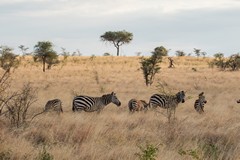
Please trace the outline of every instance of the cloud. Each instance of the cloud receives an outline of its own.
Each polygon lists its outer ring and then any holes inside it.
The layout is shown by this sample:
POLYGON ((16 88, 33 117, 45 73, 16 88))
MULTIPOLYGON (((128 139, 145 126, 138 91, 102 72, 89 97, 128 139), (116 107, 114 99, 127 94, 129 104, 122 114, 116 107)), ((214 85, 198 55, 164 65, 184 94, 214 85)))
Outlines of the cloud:
POLYGON ((106 16, 112 16, 120 14, 126 14, 142 12, 146 11, 158 14, 164 14, 162 13, 171 14, 176 14, 176 13, 188 10, 193 10, 205 8, 220 9, 225 9, 233 7, 240 7, 240 2, 235 0, 181 0, 183 1, 175 0, 124 0, 120 1, 112 0, 103 0, 99 1, 95 0, 42 0, 11 0, 13 1, 6 0, 2 0, 0 4, 1 9, 5 10, 9 10, 9 13, 17 15, 38 17, 39 16, 56 16, 69 15, 93 17, 106 16))
POLYGON ((225 52, 233 53, 239 51, 238 42, 240 23, 238 20, 240 13, 240 3, 236 0, 180 0, 124 0, 120 1, 110 0, 104 0, 100 1, 94 0, 24 0, 0 0, 0 14, 1 28, 0 33, 1 37, 0 44, 7 44, 15 46, 24 43, 30 47, 34 45, 37 41, 46 40, 53 41, 58 48, 63 47, 72 50, 78 49, 86 54, 94 54, 94 52, 103 53, 108 51, 115 52, 115 48, 110 45, 106 45, 100 42, 99 36, 107 31, 126 30, 133 33, 135 39, 128 45, 122 47, 122 54, 132 55, 136 52, 150 52, 157 46, 162 45, 173 50, 182 50, 189 52, 194 48, 201 48, 209 53, 213 53, 219 50, 225 52))

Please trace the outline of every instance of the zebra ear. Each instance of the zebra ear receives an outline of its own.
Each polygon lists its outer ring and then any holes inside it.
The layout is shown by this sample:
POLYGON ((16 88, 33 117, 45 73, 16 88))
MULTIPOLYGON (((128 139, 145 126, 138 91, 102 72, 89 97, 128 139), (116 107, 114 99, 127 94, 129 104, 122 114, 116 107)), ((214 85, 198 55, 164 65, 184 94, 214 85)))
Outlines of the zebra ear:
POLYGON ((111 95, 115 95, 114 91, 113 93, 112 91, 111 95))
POLYGON ((204 92, 201 92, 199 95, 199 96, 203 96, 204 92))

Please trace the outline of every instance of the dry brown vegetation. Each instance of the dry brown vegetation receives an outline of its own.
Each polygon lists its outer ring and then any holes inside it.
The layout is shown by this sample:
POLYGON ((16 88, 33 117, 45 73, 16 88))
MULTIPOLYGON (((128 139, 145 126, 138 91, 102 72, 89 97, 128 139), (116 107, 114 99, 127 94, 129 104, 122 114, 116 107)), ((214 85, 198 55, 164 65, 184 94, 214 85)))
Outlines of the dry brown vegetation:
POLYGON ((111 159, 139 159, 135 154, 140 152, 139 146, 151 144, 158 148, 157 159, 223 159, 240 159, 240 106, 235 101, 240 98, 240 87, 239 83, 240 72, 223 72, 213 68, 209 68, 208 63, 211 59, 207 58, 179 57, 175 59, 175 68, 168 69, 168 60, 164 59, 160 73, 156 75, 155 81, 151 87, 145 87, 142 71, 140 70, 139 57, 68 57, 67 62, 62 63, 43 73, 41 69, 41 64, 35 64, 29 57, 24 59, 12 75, 11 90, 15 91, 21 88, 25 82, 30 82, 33 87, 38 89, 38 100, 30 107, 27 115, 29 119, 35 114, 42 111, 47 101, 56 98, 62 99, 63 105, 63 114, 59 115, 52 113, 48 113, 38 116, 34 120, 19 128, 10 127, 8 119, 4 116, 0 116, 0 157, 12 159, 35 159, 45 146, 46 151, 57 160, 94 159, 102 160, 111 159), (165 110, 159 108, 157 112, 152 111, 129 114, 127 103, 132 98, 142 99, 148 101, 151 95, 160 91, 159 82, 166 92, 175 93, 180 90, 186 91, 187 98, 185 103, 179 105, 176 111, 176 121, 168 123, 165 110), (95 96, 100 96, 115 91, 122 104, 119 108, 112 104, 106 107, 100 114, 83 112, 74 114, 71 110, 72 100, 75 94, 81 94, 95 96), (208 102, 205 106, 205 113, 201 115, 194 110, 194 102, 203 90, 208 102))

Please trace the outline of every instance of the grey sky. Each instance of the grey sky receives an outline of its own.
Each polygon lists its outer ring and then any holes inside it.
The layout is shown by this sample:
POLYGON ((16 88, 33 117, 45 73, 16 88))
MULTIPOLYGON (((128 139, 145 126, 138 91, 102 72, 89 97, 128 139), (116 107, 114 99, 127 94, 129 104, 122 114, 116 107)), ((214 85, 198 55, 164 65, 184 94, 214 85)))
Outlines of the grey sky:
POLYGON ((138 52, 142 52, 144 55, 148 55, 153 51, 155 47, 162 46, 170 50, 170 55, 174 55, 176 50, 182 50, 187 53, 193 52, 193 48, 198 48, 210 55, 220 52, 224 53, 226 56, 240 52, 240 46, 238 40, 240 37, 240 0, 141 0, 122 0, 120 1, 112 0, 24 0, 0 0, 0 45, 6 45, 13 48, 19 53, 18 46, 22 44, 30 48, 30 52, 38 41, 50 40, 55 45, 54 49, 60 52, 62 46, 71 52, 76 51, 78 48, 83 55, 103 55, 106 51, 116 55, 116 50, 113 45, 101 42, 99 37, 107 31, 114 31, 125 30, 134 34, 133 40, 130 44, 122 46, 120 50, 120 55, 134 55, 138 52))

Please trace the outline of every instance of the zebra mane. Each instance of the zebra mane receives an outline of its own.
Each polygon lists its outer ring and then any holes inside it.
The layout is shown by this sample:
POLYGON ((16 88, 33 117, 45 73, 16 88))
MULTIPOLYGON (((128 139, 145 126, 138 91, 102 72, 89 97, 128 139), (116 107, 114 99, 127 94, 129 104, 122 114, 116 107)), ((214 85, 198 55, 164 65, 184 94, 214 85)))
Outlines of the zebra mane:
POLYGON ((105 94, 101 96, 103 97, 101 98, 108 97, 112 94, 105 94))
POLYGON ((105 101, 103 101, 106 105, 110 103, 111 103, 113 94, 105 94, 104 96, 103 94, 101 98, 105 101))
POLYGON ((199 95, 200 96, 198 97, 203 96, 204 92, 201 92, 199 95))

